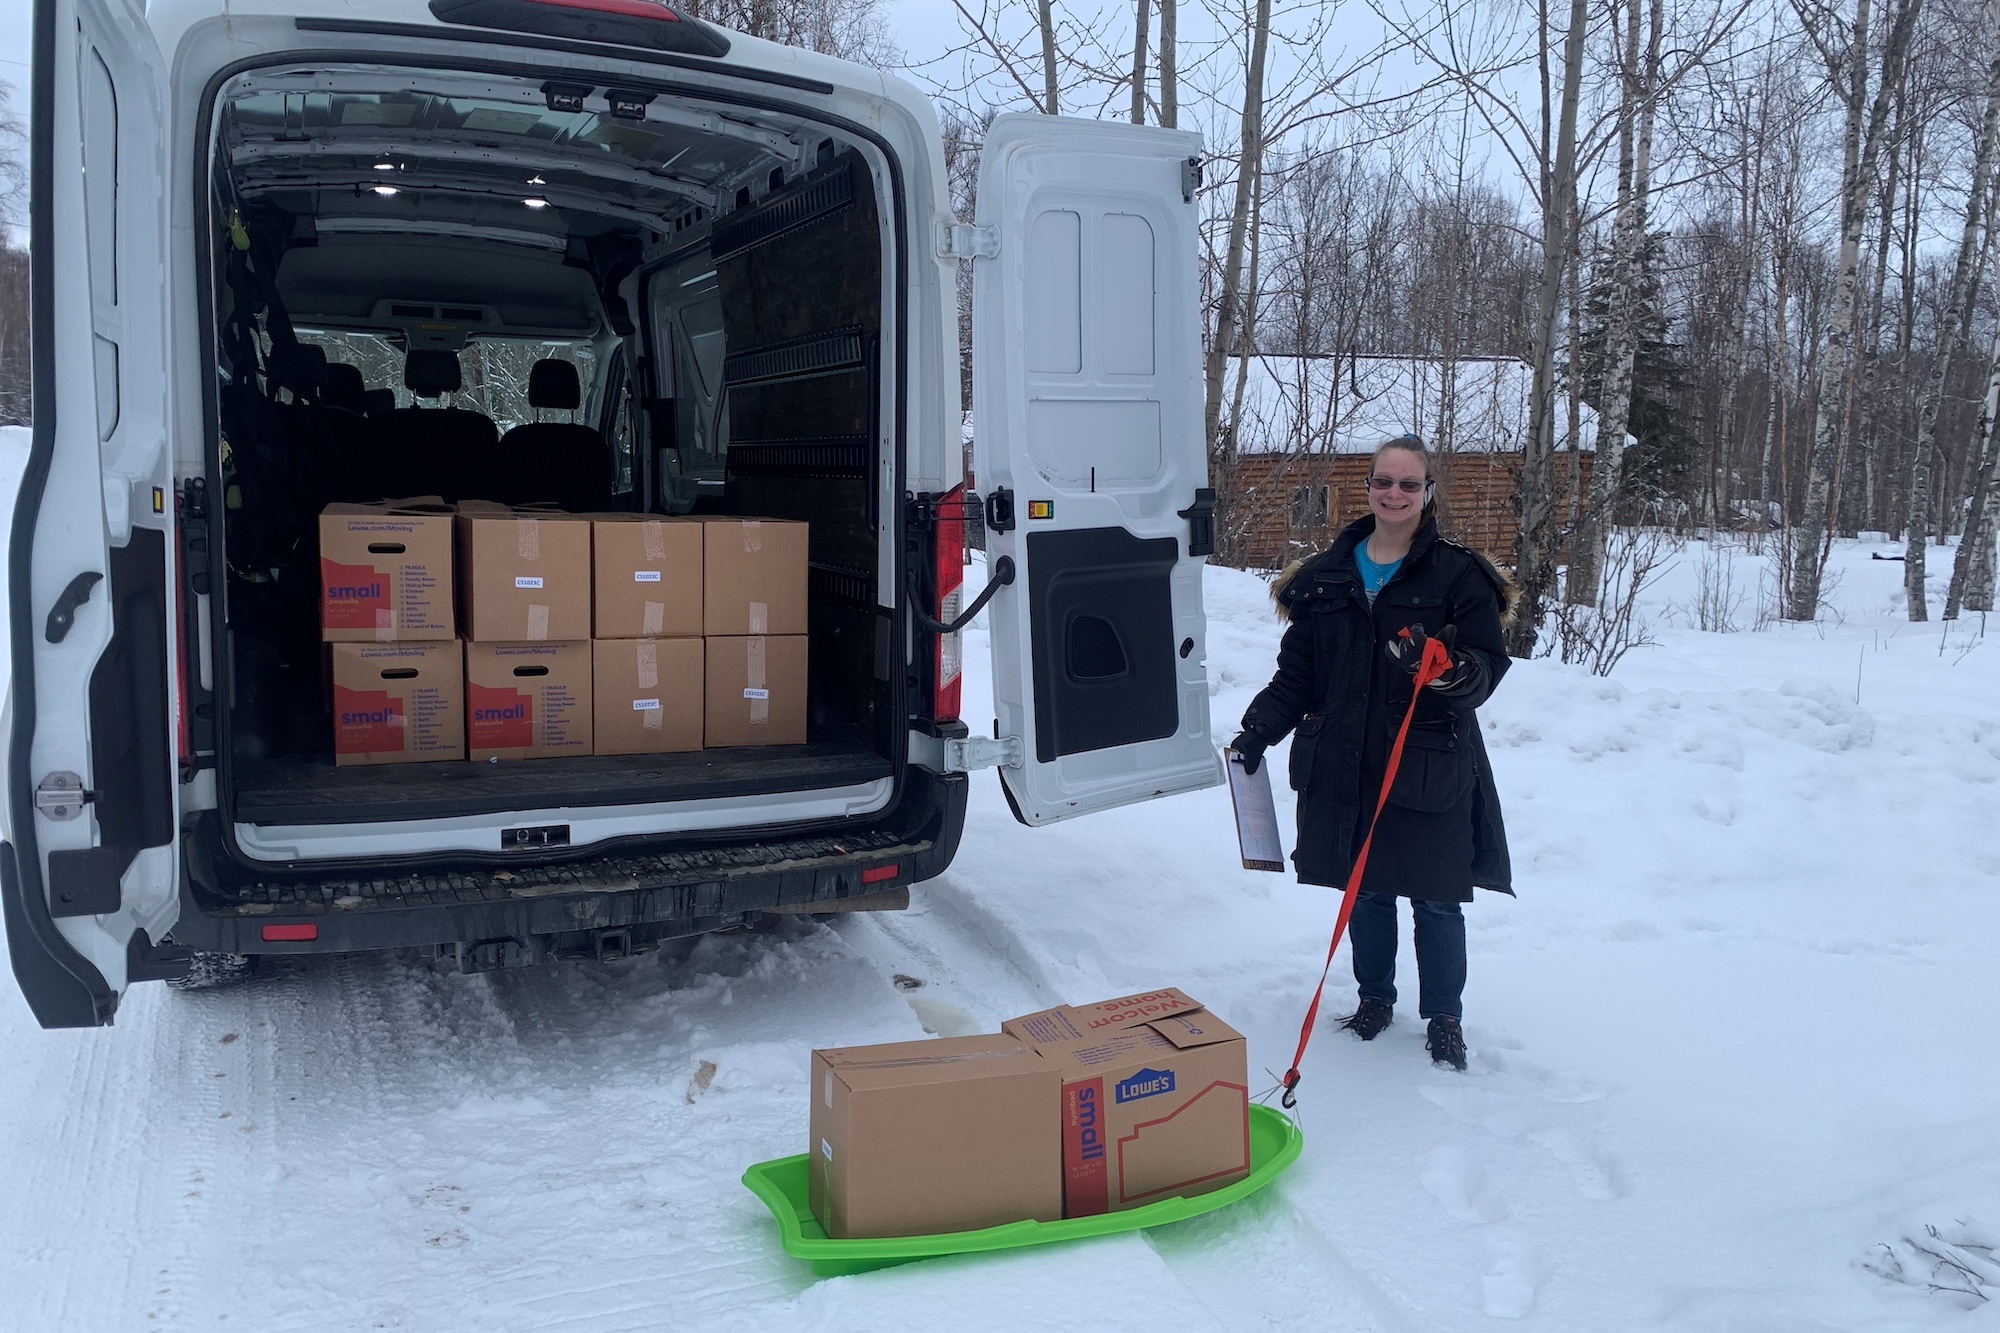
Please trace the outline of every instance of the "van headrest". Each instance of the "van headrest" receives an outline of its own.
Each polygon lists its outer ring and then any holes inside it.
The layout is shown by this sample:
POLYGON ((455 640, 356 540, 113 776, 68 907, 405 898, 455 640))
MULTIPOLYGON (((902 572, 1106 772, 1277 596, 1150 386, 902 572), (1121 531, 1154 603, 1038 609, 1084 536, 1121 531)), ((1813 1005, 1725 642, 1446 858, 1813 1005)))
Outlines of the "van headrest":
POLYGON ((419 398, 431 398, 458 391, 462 383, 459 359, 456 352, 442 349, 415 349, 407 352, 404 370, 404 386, 419 398))
POLYGON ((289 390, 298 398, 317 397, 327 380, 328 362, 324 348, 312 343, 293 343, 289 347, 275 348, 270 371, 278 384, 289 390))
POLYGON ((384 388, 366 391, 363 397, 363 410, 365 415, 371 419, 385 416, 396 410, 396 398, 394 389, 384 388))
POLYGON ((576 410, 580 405, 580 382, 574 363, 565 360, 550 358, 536 361, 531 370, 528 394, 531 408, 562 409, 576 410))
POLYGON ((359 367, 346 363, 329 363, 326 368, 326 381, 322 396, 323 405, 357 413, 365 411, 365 380, 359 367))

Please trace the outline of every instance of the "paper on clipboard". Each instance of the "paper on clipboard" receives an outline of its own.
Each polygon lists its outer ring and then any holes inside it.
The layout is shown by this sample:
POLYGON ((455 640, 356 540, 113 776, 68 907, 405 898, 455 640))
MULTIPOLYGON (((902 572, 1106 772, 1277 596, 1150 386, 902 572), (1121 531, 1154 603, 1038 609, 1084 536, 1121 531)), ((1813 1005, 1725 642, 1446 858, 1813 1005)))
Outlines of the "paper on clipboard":
POLYGON ((1260 764, 1254 773, 1244 772, 1242 755, 1233 750, 1225 749, 1226 767, 1239 838, 1242 863, 1245 869, 1279 872, 1286 870, 1285 854, 1280 838, 1268 763, 1260 764))

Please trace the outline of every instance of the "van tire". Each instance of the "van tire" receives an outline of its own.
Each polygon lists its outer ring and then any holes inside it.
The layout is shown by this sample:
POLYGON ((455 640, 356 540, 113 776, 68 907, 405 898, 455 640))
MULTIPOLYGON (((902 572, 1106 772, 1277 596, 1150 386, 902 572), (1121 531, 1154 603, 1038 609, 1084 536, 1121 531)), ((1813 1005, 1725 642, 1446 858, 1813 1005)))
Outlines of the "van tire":
POLYGON ((249 955, 198 951, 193 954, 187 975, 167 980, 166 985, 177 991, 198 991, 228 988, 249 981, 257 970, 256 959, 249 955))

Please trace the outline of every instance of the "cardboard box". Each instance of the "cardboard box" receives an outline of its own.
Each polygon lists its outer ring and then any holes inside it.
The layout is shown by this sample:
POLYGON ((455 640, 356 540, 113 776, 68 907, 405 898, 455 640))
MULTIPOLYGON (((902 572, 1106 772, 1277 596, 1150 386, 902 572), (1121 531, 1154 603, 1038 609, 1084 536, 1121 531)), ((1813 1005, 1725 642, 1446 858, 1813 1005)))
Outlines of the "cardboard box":
POLYGON ((472 761, 590 755, 593 751, 592 652, 589 640, 540 643, 466 643, 467 745, 472 761))
POLYGON ((476 642, 499 643, 588 641, 591 636, 591 522, 577 516, 548 512, 517 511, 489 503, 468 502, 460 505, 456 522, 461 599, 466 637, 476 642))
POLYGON ((1060 1090, 1057 1071, 1012 1037, 990 1035, 814 1051, 811 1064, 809 1193, 812 1212, 834 1238, 910 1236, 981 1228, 1026 1219, 1052 1221, 1061 1217, 1062 1199, 1057 1130, 1060 1090))
POLYGON ((1002 1031, 1034 1046, 1073 1041, 1097 1034, 1128 1029, 1159 1017, 1202 1009, 1202 1004, 1178 989, 1165 988, 1079 1006, 1064 1005, 1011 1019, 1002 1025, 1002 1031))
POLYGON ((704 734, 707 747, 802 744, 807 740, 808 641, 804 635, 777 637, 711 637, 706 640, 706 699, 704 734))
POLYGON ((1032 1049, 1062 1075, 1062 1141, 1065 1217, 1083 1217, 1145 1205, 1172 1196, 1201 1194, 1241 1179, 1250 1169, 1247 1056, 1244 1038, 1205 1009, 1182 1010, 1072 1040, 1045 1042, 1032 1049))
POLYGON ((330 646, 333 705, 335 763, 341 766, 456 760, 465 758, 464 676, 462 647, 457 640, 441 642, 395 643, 335 643, 330 646))
POLYGON ((405 501, 376 504, 334 503, 320 515, 321 614, 323 639, 329 642, 443 641, 454 638, 452 510, 436 501, 405 501))
POLYGON ((700 638, 598 640, 593 645, 594 751, 602 756, 701 750, 703 743, 705 644, 700 638))
POLYGON ((701 520, 704 540, 704 635, 711 636, 806 635, 809 525, 799 521, 707 516, 701 520))
POLYGON ((594 606, 594 637, 600 640, 698 638, 704 634, 703 595, 703 524, 693 520, 624 515, 593 516, 594 606))

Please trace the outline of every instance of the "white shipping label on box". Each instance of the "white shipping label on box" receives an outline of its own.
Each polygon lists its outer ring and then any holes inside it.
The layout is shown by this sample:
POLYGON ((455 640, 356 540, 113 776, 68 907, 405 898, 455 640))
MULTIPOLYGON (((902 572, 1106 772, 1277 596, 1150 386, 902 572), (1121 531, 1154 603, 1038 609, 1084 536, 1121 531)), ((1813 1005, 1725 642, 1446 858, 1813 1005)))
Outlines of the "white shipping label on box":
POLYGON ((634 583, 646 583, 657 584, 662 581, 661 571, 655 570, 635 570, 634 575, 634 583))
POLYGON ((768 700, 770 696, 769 690, 762 688, 746 688, 743 693, 745 699, 758 700, 768 700))
POLYGON ((636 711, 657 711, 660 707, 660 701, 656 698, 650 699, 636 699, 632 701, 632 708, 636 711))
POLYGON ((541 589, 544 585, 544 579, 540 576, 515 576, 514 585, 517 589, 541 589))

